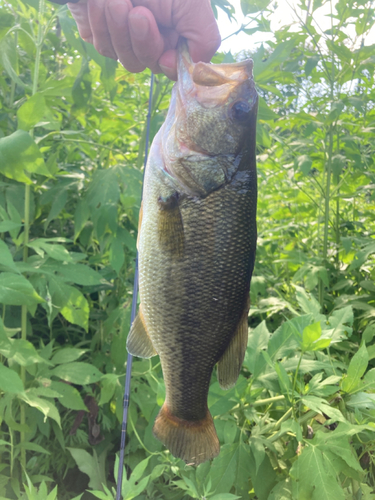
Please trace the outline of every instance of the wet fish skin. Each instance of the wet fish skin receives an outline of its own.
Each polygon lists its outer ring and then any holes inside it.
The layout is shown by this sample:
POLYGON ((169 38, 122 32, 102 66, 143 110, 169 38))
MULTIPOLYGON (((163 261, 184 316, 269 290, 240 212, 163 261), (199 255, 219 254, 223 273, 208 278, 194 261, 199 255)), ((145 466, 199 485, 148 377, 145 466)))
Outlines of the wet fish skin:
POLYGON ((159 353, 166 387, 166 400, 155 422, 154 433, 177 457, 196 465, 219 454, 219 444, 207 403, 208 389, 213 368, 218 361, 218 379, 224 388, 230 387, 238 377, 247 343, 247 315, 249 304, 249 286, 254 264, 256 245, 256 201, 257 197, 255 143, 257 96, 251 73, 252 61, 231 65, 192 64, 185 48, 179 54, 178 82, 174 88, 168 116, 152 145, 146 172, 138 247, 141 307, 128 339, 128 352, 148 358, 159 353))

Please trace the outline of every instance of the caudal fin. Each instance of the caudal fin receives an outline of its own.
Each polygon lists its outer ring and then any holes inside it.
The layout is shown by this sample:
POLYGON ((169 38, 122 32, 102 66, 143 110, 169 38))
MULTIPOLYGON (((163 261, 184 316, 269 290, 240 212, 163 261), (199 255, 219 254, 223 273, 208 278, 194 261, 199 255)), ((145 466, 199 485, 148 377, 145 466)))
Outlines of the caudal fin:
POLYGON ((170 451, 175 457, 180 458, 190 465, 198 465, 218 455, 220 450, 219 443, 211 414, 208 410, 205 418, 197 421, 190 421, 181 419, 175 416, 169 411, 168 407, 164 404, 156 418, 153 430, 155 437, 161 441, 170 451))

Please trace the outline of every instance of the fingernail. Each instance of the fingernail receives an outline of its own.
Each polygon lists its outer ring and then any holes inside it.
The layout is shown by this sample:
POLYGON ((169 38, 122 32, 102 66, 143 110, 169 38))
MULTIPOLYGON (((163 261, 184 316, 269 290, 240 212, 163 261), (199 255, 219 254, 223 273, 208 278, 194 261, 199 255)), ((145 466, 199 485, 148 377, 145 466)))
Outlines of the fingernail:
POLYGON ((123 0, 113 0, 108 3, 108 7, 110 15, 114 23, 118 26, 123 26, 124 28, 129 11, 129 9, 127 3, 122 1, 123 0))
POLYGON ((138 14, 134 14, 130 16, 129 20, 129 24, 132 37, 133 37, 137 40, 141 41, 147 38, 148 33, 149 29, 149 23, 147 18, 138 14))

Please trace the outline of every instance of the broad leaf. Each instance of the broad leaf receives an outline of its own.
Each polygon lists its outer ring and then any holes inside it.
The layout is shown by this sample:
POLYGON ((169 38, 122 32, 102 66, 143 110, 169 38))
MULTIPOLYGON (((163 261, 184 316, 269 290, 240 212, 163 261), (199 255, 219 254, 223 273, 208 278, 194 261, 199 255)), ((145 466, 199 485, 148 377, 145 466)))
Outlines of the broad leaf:
POLYGON ((7 305, 26 305, 30 307, 34 306, 45 301, 38 295, 28 280, 21 275, 17 275, 12 273, 5 272, 0 274, 0 303, 7 305))
POLYGON ((103 374, 94 366, 87 363, 81 362, 72 362, 60 365, 52 370, 51 371, 51 375, 55 376, 64 380, 68 382, 80 385, 85 385, 94 383, 100 380, 103 374))
POLYGON ((22 130, 19 130, 6 137, 0 138, 0 173, 11 179, 30 184, 31 180, 26 173, 33 173, 47 176, 51 175, 45 165, 43 157, 36 143, 28 133, 22 130))

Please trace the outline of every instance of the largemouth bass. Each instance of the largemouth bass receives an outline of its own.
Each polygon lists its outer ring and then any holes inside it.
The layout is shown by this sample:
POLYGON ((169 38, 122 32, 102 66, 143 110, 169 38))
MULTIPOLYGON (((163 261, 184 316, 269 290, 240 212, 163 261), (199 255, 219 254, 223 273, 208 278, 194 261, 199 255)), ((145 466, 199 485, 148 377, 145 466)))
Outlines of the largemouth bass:
POLYGON ((174 87, 166 120, 153 141, 146 170, 138 240, 140 307, 128 337, 127 348, 132 355, 146 358, 159 354, 166 388, 166 399, 156 419, 153 430, 155 436, 176 456, 191 464, 197 465, 219 454, 219 444, 212 417, 206 404, 211 374, 216 363, 219 383, 224 390, 234 385, 239 375, 248 340, 249 289, 256 251, 256 214, 257 192, 255 146, 257 95, 253 81, 251 60, 233 64, 218 64, 192 63, 185 44, 180 44, 178 61, 178 80, 174 87))

